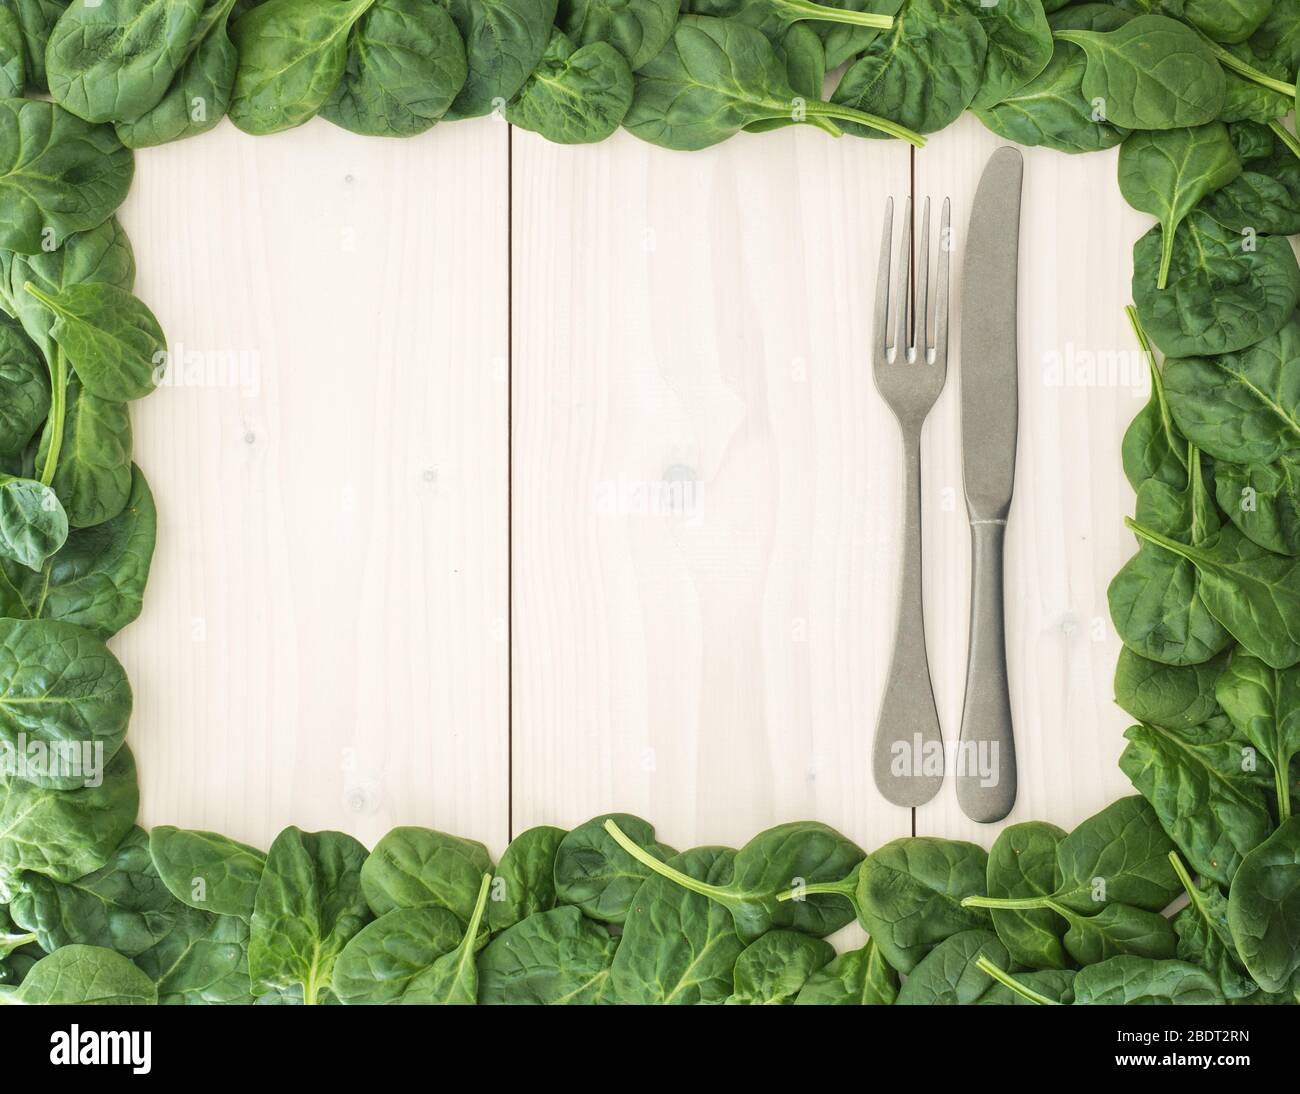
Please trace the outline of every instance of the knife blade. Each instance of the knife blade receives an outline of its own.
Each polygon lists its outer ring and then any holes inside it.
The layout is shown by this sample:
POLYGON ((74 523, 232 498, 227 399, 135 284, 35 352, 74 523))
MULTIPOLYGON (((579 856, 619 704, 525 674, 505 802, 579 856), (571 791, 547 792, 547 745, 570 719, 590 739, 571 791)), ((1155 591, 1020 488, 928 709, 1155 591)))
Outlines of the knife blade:
POLYGON ((1004 607, 1004 539, 1014 488, 1018 423, 1018 265, 1023 156, 1008 146, 993 153, 976 191, 965 247, 961 329, 961 411, 964 484, 972 535, 972 585, 970 638, 966 687, 956 765, 958 803, 969 818, 985 823, 1001 820, 1013 809, 1017 791, 1015 747, 1007 667, 1004 607))

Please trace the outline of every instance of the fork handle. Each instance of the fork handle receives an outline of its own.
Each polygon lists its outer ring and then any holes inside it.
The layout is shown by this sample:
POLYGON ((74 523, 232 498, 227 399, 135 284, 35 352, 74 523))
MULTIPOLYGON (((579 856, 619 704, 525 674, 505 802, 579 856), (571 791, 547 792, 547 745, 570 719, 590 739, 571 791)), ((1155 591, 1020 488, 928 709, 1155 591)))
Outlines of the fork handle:
POLYGON ((1017 795, 1017 772, 1007 666, 1004 607, 1004 558, 1005 520, 972 520, 972 591, 969 659, 955 778, 959 805, 970 819, 986 823, 1001 820, 1011 811, 1017 795))
POLYGON ((887 800, 901 806, 915 807, 932 799, 942 785, 944 764, 941 731, 930 677, 925 634, 922 585, 921 478, 919 436, 905 438, 905 491, 902 565, 897 624, 893 653, 873 745, 873 769, 876 785, 887 800))

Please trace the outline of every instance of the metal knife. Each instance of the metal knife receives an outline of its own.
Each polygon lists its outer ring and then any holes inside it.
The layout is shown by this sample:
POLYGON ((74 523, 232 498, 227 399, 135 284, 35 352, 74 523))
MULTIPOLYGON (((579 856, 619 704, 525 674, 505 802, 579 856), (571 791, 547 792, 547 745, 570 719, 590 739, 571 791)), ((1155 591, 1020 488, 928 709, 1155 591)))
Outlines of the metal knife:
POLYGON ((1003 147, 993 154, 978 185, 965 246, 961 332, 961 419, 965 493, 972 534, 972 584, 970 642, 965 695, 956 763, 958 802, 966 816, 981 823, 1001 820, 1012 810, 1017 794, 1016 758, 1008 682, 1004 610, 1004 538, 1014 487, 1018 421, 1017 288, 1023 158, 1015 148, 1003 147))

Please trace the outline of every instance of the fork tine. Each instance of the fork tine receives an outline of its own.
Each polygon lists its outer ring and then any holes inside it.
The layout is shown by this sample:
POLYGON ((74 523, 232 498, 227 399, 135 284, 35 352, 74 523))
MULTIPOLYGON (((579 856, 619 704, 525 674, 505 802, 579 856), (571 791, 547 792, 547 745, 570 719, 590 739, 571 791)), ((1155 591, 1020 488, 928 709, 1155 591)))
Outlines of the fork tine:
POLYGON ((905 359, 909 361, 914 360, 914 343, 909 322, 911 303, 912 213, 912 200, 909 196, 906 202, 899 253, 900 268, 898 282, 896 333, 895 347, 904 351, 905 359))
POLYGON ((880 263, 877 281, 876 303, 874 317, 874 336, 877 360, 886 360, 892 342, 891 333, 889 329, 890 307, 891 244, 892 239, 893 198, 887 198, 884 219, 883 236, 880 263))
POLYGON ((941 220, 938 271, 936 283, 935 331, 933 344, 928 350, 927 355, 930 362, 941 361, 946 364, 948 347, 949 295, 949 264, 952 247, 951 232, 951 206, 950 199, 945 198, 941 220))
POLYGON ((930 200, 928 196, 924 203, 922 215, 922 230, 917 262, 916 288, 912 338, 909 347, 909 360, 915 360, 918 356, 924 360, 928 360, 928 322, 929 310, 928 305, 930 238, 930 200))

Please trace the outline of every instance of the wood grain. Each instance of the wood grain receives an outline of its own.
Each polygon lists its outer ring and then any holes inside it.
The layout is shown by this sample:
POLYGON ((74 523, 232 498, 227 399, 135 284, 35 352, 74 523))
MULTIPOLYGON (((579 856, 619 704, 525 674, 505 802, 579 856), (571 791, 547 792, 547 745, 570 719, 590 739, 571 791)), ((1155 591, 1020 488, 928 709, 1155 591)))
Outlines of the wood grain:
MULTIPOLYGON (((142 155, 124 220, 138 250, 141 294, 201 366, 227 350, 251 354, 251 380, 171 386, 136 407, 137 456, 157 494, 163 526, 144 616, 116 642, 137 692, 131 740, 142 764, 145 821, 212 827, 264 845, 283 824, 344 828, 370 841, 395 823, 427 823, 505 845, 511 825, 572 824, 612 808, 646 814, 670 843, 737 842, 778 821, 817 816, 871 847, 912 831, 912 814, 885 804, 870 779, 870 746, 893 634, 902 488, 897 428, 871 382, 869 346, 881 217, 887 195, 953 198, 957 251, 980 170, 998 140, 966 118, 914 157, 897 144, 790 131, 739 138, 704 153, 668 154, 622 133, 596 148, 560 148, 491 120, 447 126, 414 141, 362 140, 321 123, 258 141, 231 130, 142 155)), ((1132 242, 1146 225, 1118 199, 1113 153, 1081 157, 1028 151, 1022 249, 1021 449, 1007 583, 1022 790, 1016 813, 1071 825, 1129 787, 1115 766, 1124 722, 1108 699, 1117 643, 1106 616, 1105 586, 1132 548, 1119 520, 1133 501, 1119 469, 1119 437, 1141 400, 1126 321, 1132 242), (1088 378, 1089 353, 1129 372, 1088 378)), ((969 569, 958 428, 959 339, 956 325, 950 380, 925 436, 926 585, 932 670, 946 733, 955 737, 964 682, 969 569)), ((964 821, 949 788, 916 816, 917 831, 990 841, 995 830, 964 821)))
MULTIPOLYGON (((1120 464, 1121 435, 1150 388, 1123 309, 1131 300, 1131 247, 1150 223, 1122 203, 1115 178, 1117 151, 1073 157, 1045 149, 1025 149, 1020 276, 1020 421, 1016 489, 1007 536, 1006 589, 1009 664, 1018 753, 1019 797, 1008 822, 1042 818, 1068 828, 1132 788, 1116 765, 1122 746, 1123 715, 1112 702, 1112 677, 1120 646, 1109 619, 1105 588, 1134 547, 1120 520, 1133 504, 1120 464)), ((925 477, 930 651, 940 716, 950 739, 960 727, 969 621, 969 533, 962 486, 959 407, 961 293, 954 293, 950 384, 928 423, 925 477)), ((963 237, 978 180, 989 155, 1004 142, 967 115, 917 155, 916 194, 952 198, 957 283, 959 287, 963 237)), ((937 799, 917 812, 917 832, 991 842, 997 829, 968 821, 960 812, 951 779, 937 799)))
POLYGON ((122 217, 137 249, 140 291, 170 333, 172 354, 247 351, 251 380, 242 385, 210 381, 166 388, 136 407, 137 457, 155 491, 163 524, 144 613, 116 644, 135 686, 136 708, 130 738, 141 762, 144 822, 211 827, 264 845, 285 824, 345 828, 370 841, 397 823, 428 823, 503 845, 507 837, 507 130, 503 124, 452 125, 411 141, 361 139, 319 121, 291 133, 254 141, 225 124, 212 135, 139 155, 137 180, 122 217))
POLYGON ((514 808, 516 828, 543 822, 569 824, 614 807, 653 817, 669 842, 739 842, 776 821, 818 816, 871 845, 910 831, 910 814, 882 803, 869 779, 869 749, 892 614, 893 533, 877 505, 900 464, 891 417, 874 396, 868 351, 872 279, 885 196, 907 193, 911 163, 904 146, 790 131, 739 138, 700 154, 668 154, 621 134, 595 149, 562 149, 517 131, 514 146, 514 808))

